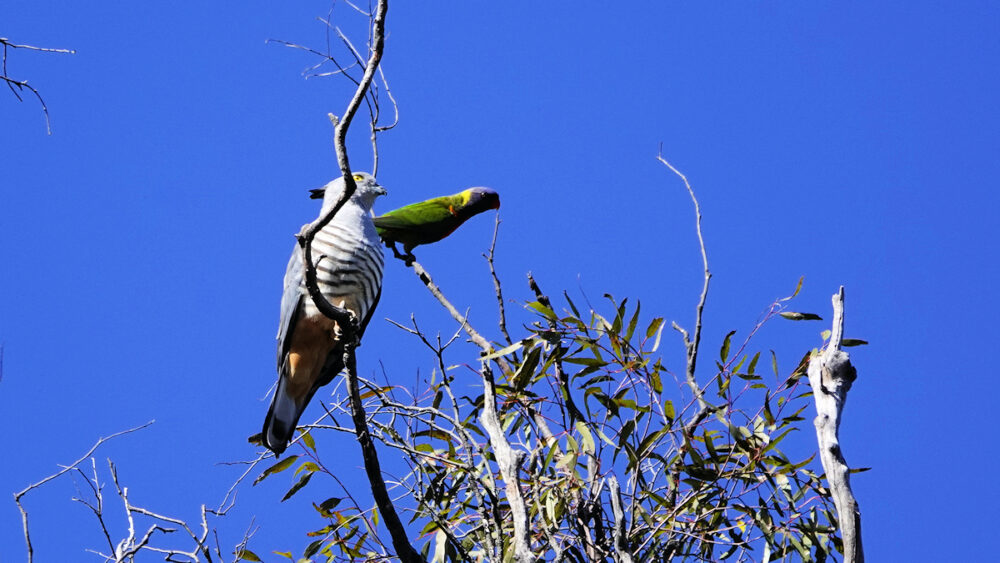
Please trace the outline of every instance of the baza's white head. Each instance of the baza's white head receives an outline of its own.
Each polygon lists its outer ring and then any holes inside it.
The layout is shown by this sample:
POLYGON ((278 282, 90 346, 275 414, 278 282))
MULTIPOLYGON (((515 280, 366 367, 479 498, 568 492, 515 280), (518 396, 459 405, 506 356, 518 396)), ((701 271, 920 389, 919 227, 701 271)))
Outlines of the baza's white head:
MULTIPOLYGON (((352 202, 367 210, 371 209, 376 198, 381 195, 386 195, 386 191, 370 174, 363 172, 354 172, 352 175, 357 188, 351 199, 352 202)), ((324 210, 335 204, 339 199, 344 190, 345 184, 343 177, 338 177, 323 188, 323 206, 324 210)))

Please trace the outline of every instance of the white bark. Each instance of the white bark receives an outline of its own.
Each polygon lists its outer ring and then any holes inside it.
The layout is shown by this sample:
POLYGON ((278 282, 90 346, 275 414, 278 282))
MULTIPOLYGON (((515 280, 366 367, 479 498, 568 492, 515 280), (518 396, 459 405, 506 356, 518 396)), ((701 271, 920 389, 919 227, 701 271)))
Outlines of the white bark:
POLYGON ((837 511, 840 529, 844 546, 844 563, 864 563, 861 535, 861 519, 859 507, 851 489, 849 468, 842 454, 838 435, 841 415, 848 393, 857 374, 850 362, 849 355, 840 349, 843 338, 844 310, 844 290, 842 286, 839 292, 833 296, 834 318, 830 340, 825 348, 811 358, 807 371, 817 410, 815 422, 821 459, 837 511))

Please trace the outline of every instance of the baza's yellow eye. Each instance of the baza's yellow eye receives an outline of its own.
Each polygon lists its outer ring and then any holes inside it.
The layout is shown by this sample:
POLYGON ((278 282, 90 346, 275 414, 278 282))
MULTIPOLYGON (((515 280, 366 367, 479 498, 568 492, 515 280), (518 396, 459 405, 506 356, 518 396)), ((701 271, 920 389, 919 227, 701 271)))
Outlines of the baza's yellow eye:
POLYGON ((363 176, 359 174, 355 174, 354 173, 353 178, 356 182, 359 182, 364 181, 364 176, 363 176))

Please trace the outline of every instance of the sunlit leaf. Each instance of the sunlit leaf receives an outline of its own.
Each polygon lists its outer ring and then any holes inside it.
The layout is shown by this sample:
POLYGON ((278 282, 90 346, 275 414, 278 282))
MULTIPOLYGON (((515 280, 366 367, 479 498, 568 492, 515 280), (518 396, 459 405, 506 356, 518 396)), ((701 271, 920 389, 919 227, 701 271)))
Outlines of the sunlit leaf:
POLYGON ((629 322, 625 335, 625 340, 630 341, 633 335, 638 322, 641 307, 641 303, 637 302, 636 308, 629 322))
POLYGON ((254 552, 247 549, 242 549, 237 553, 238 561, 243 561, 260 562, 262 561, 254 552))
POLYGON ((332 510, 341 502, 342 498, 332 497, 327 499, 318 505, 313 503, 314 508, 324 517, 328 518, 332 517, 332 510))
POLYGON ((526 339, 526 340, 517 342, 494 352, 480 357, 481 362, 502 357, 511 353, 519 349, 524 346, 526 342, 530 344, 531 339, 526 339))
POLYGON ((595 445, 593 437, 587 426, 581 421, 577 421, 575 424, 576 430, 580 433, 583 443, 583 452, 590 454, 595 454, 595 445))
POLYGON ((533 301, 526 304, 529 308, 533 309, 538 312, 542 315, 547 319, 551 321, 557 321, 558 318, 554 311, 550 308, 537 301, 533 301))
POLYGON ((539 362, 542 351, 542 346, 533 346, 531 350, 526 354, 521 364, 518 368, 512 379, 512 384, 515 390, 519 391, 524 389, 530 381, 539 362))
POLYGON ((303 442, 307 447, 315 452, 316 448, 315 442, 310 432, 307 431, 301 434, 301 438, 303 442))
POLYGON ((722 362, 724 363, 727 361, 730 349, 731 337, 737 332, 734 330, 728 333, 725 337, 720 352, 720 357, 722 362))
POLYGON ((811 313, 807 313, 797 312, 786 311, 779 313, 781 317, 786 319, 795 321, 818 320, 822 320, 821 316, 811 313))
POLYGON ((253 483, 255 485, 270 475, 283 471, 287 469, 298 459, 299 455, 292 455, 280 461, 266 469, 261 475, 257 477, 253 483))
POLYGON ((303 474, 300 478, 289 490, 284 496, 281 500, 282 503, 290 498, 307 484, 314 474, 313 472, 308 472, 303 474))

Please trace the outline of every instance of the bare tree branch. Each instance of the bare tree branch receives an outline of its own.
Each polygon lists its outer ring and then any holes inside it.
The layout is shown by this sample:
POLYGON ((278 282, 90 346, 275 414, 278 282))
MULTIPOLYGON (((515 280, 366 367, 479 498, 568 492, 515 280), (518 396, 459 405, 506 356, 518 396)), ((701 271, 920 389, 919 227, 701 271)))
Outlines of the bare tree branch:
POLYGON ((53 53, 62 53, 75 54, 75 50, 51 48, 46 48, 12 43, 9 39, 0 37, 0 46, 2 46, 2 61, 0 61, 0 80, 4 81, 15 96, 19 101, 23 101, 19 91, 27 90, 33 94, 39 102, 43 110, 46 122, 46 129, 48 134, 51 134, 50 119, 48 109, 38 90, 29 84, 27 80, 20 80, 13 78, 8 74, 7 65, 8 49, 21 49, 53 53))
POLYGON ((505 310, 505 306, 501 284, 496 272, 494 260, 495 254, 495 250, 500 222, 499 212, 495 218, 495 224, 493 236, 488 253, 483 255, 487 260, 493 281, 496 294, 499 314, 498 324, 501 332, 504 336, 505 340, 508 345, 513 343, 508 332, 505 310))
POLYGON ((815 353, 810 360, 807 371, 817 411, 815 422, 820 455, 837 512, 844 548, 844 563, 864 563, 862 542, 860 509, 850 487, 850 469, 843 455, 839 441, 839 431, 840 419, 848 393, 857 375, 856 369, 851 365, 849 355, 841 350, 843 339, 844 313, 844 289, 842 285, 839 292, 832 297, 834 316, 830 339, 822 352, 815 353))
POLYGON ((152 420, 145 424, 109 435, 109 436, 99 438, 95 444, 83 455, 75 461, 58 472, 30 485, 19 492, 15 493, 14 498, 22 517, 22 525, 28 553, 28 562, 32 563, 34 551, 30 538, 28 522, 28 514, 21 502, 22 497, 29 492, 62 475, 77 468, 80 464, 92 455, 100 445, 116 437, 141 430, 156 422, 152 420))
POLYGON ((710 406, 703 398, 704 392, 697 382, 695 375, 695 371, 701 336, 703 311, 707 298, 710 282, 712 275, 709 269, 706 248, 702 232, 701 223, 702 216, 699 203, 691 186, 685 175, 662 157, 662 146, 657 159, 666 166, 682 180, 693 202, 696 219, 696 228, 704 269, 704 278, 702 290, 696 309, 695 325, 693 339, 689 335, 687 331, 675 324, 674 328, 681 332, 687 353, 686 372, 686 379, 688 384, 698 401, 701 408, 699 413, 695 418, 700 419, 710 406))

